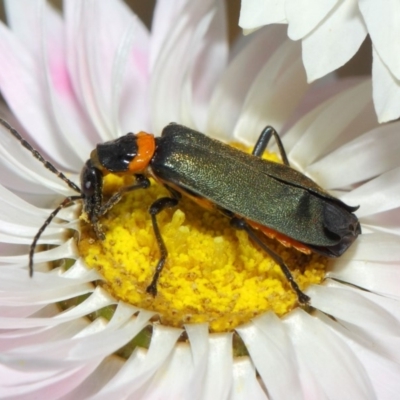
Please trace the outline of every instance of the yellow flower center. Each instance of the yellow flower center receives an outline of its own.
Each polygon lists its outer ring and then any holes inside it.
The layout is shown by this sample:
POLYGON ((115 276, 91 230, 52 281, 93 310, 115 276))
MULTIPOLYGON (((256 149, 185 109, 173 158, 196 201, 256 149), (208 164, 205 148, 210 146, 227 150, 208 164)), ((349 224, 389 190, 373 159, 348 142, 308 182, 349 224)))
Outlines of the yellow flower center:
MULTIPOLYGON (((115 297, 132 305, 157 312, 162 323, 180 328, 183 324, 209 322, 210 330, 216 332, 229 331, 258 315, 270 310, 281 316, 297 306, 297 298, 278 266, 265 252, 250 241, 246 233, 232 228, 228 219, 216 211, 205 210, 188 199, 183 198, 175 209, 165 210, 157 216, 161 233, 168 251, 168 257, 158 283, 158 293, 155 298, 145 291, 151 281, 160 255, 148 210, 149 206, 158 198, 170 195, 162 186, 152 183, 150 188, 129 193, 100 220, 106 237, 103 242, 96 240, 92 227, 83 221, 79 250, 87 265, 98 270, 104 279, 103 287, 115 297)), ((315 255, 307 256, 293 249, 284 247, 275 241, 263 237, 269 247, 280 255, 289 267, 296 281, 303 291, 309 284, 320 283, 325 274, 326 259, 315 255)), ((115 192, 119 186, 128 184, 126 177, 122 178, 107 174, 104 186, 106 195, 115 192)), ((278 161, 275 155, 266 155, 269 160, 278 161)))

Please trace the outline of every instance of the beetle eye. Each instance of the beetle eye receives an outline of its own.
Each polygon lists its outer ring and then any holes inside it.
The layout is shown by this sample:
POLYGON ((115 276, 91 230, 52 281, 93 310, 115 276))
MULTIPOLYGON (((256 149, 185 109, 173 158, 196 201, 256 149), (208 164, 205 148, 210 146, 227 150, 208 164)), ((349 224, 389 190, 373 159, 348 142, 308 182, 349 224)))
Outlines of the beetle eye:
POLYGON ((98 187, 101 191, 103 177, 101 171, 93 166, 89 160, 85 165, 81 173, 81 187, 84 195, 87 197, 93 196, 98 187))

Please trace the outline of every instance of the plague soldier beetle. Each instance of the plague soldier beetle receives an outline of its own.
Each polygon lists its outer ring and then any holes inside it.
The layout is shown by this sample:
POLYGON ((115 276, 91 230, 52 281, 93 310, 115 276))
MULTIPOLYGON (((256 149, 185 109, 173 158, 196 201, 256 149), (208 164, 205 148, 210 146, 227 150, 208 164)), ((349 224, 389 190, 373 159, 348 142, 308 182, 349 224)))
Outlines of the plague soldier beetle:
POLYGON ((170 196, 157 199, 149 208, 154 232, 160 253, 160 257, 147 292, 155 296, 157 292, 157 283, 167 257, 167 251, 157 221, 157 216, 162 210, 176 206, 183 194, 204 207, 216 208, 230 219, 232 227, 246 231, 250 238, 267 253, 280 267, 296 295, 300 304, 307 304, 310 299, 300 289, 284 261, 262 241, 256 231, 276 239, 287 246, 291 246, 306 254, 313 252, 329 257, 338 257, 345 252, 361 232, 359 221, 353 213, 359 207, 351 207, 326 192, 309 178, 291 167, 278 134, 272 127, 268 126, 263 130, 251 154, 246 153, 182 125, 171 123, 163 129, 161 138, 142 132, 136 134, 130 133, 117 139, 97 145, 82 169, 80 188, 47 161, 5 121, 0 119, 1 124, 6 128, 47 168, 59 177, 79 195, 67 197, 49 216, 34 238, 29 252, 29 273, 33 275, 33 258, 36 245, 42 233, 61 209, 78 200, 83 200, 83 210, 98 239, 105 239, 98 219, 115 205, 126 192, 150 187, 149 176, 169 189, 170 196), (104 176, 109 173, 132 174, 136 179, 133 185, 121 188, 104 203, 102 189, 104 176), (263 160, 262 156, 272 135, 276 140, 283 164, 263 160))

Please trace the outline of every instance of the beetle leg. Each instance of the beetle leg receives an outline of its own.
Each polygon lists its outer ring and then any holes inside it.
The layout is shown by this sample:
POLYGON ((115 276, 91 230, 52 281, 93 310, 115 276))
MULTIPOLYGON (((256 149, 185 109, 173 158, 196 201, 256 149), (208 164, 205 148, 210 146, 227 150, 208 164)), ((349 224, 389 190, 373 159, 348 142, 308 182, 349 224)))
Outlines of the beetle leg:
POLYGON ((175 207, 178 203, 178 199, 174 198, 166 197, 162 197, 164 198, 157 199, 151 206, 149 210, 153 226, 153 228, 156 239, 161 255, 155 270, 152 281, 146 290, 149 293, 155 297, 157 293, 157 284, 158 280, 167 258, 168 253, 160 232, 156 217, 160 212, 167 208, 175 207))
POLYGON ((148 178, 143 175, 135 175, 136 179, 135 183, 129 186, 123 187, 117 192, 112 196, 111 196, 109 200, 101 206, 98 215, 98 217, 102 216, 120 201, 123 195, 127 192, 139 189, 146 189, 150 186, 150 182, 148 178))
POLYGON ((307 305, 311 298, 301 291, 298 285, 294 279, 289 269, 285 263, 280 256, 266 246, 266 244, 261 241, 255 233, 254 231, 245 220, 235 217, 231 218, 231 225, 238 229, 246 231, 250 238, 260 246, 280 267, 283 273, 290 284, 292 289, 296 293, 298 300, 299 304, 303 305, 307 305))
POLYGON ((286 153, 280 138, 278 134, 274 128, 270 126, 268 126, 263 129, 253 149, 252 154, 258 157, 262 157, 263 154, 267 146, 272 134, 276 141, 282 160, 285 165, 290 166, 286 153))

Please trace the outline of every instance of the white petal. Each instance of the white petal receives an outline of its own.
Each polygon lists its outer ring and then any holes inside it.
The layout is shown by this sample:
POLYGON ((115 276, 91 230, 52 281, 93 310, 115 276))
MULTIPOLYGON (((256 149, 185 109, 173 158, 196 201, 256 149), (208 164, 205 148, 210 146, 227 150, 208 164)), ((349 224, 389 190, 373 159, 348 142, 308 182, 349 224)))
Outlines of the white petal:
POLYGON ((203 382, 202 395, 203 400, 214 398, 219 399, 223 399, 227 398, 232 386, 232 365, 233 361, 232 348, 232 333, 225 333, 223 334, 212 334, 209 338, 209 344, 208 361, 205 379, 205 382, 203 382))
POLYGON ((229 398, 231 400, 246 400, 250 399, 255 400, 268 400, 268 397, 261 387, 258 381, 256 376, 256 372, 254 366, 252 362, 249 358, 242 357, 235 360, 233 364, 233 385, 231 394, 229 398))
POLYGON ((272 26, 256 32, 233 60, 232 60, 215 89, 210 102, 208 125, 206 129, 206 133, 214 137, 227 141, 232 135, 236 123, 247 94, 248 89, 269 58, 271 58, 278 47, 286 39, 286 30, 281 26, 272 26))
MULTIPOLYGON (((355 326, 362 330, 364 334, 372 335, 376 333, 383 336, 390 336, 397 337, 400 330, 400 322, 386 310, 364 296, 361 290, 352 290, 343 285, 328 281, 326 285, 314 285, 307 290, 307 294, 311 297, 312 306, 334 317, 342 323, 348 324, 348 327, 355 326)), ((383 343, 377 342, 376 346, 383 346, 383 343)), ((398 305, 399 301, 391 300, 398 305)))
POLYGON ((178 343, 174 348, 171 354, 164 364, 155 374, 151 381, 146 385, 145 390, 140 390, 134 394, 134 398, 175 400, 180 398, 184 399, 183 395, 184 391, 188 392, 188 382, 193 373, 193 365, 190 348, 187 343, 178 343))
POLYGON ((96 289, 88 299, 74 308, 56 316, 55 318, 35 317, 27 318, 0 318, 0 322, 2 326, 6 326, 10 329, 14 329, 38 327, 53 326, 85 316, 101 308, 115 303, 115 299, 112 298, 102 290, 96 289))
POLYGON ((123 365, 125 361, 121 358, 116 356, 112 356, 104 359, 92 374, 87 377, 82 383, 73 390, 66 394, 62 399, 67 400, 86 399, 90 397, 103 387, 107 385, 109 381, 119 370, 123 365))
POLYGON ((298 375, 298 368, 293 348, 283 326, 281 320, 272 312, 257 318, 252 322, 236 329, 243 340, 254 364, 268 392, 272 398, 283 399, 302 399, 303 396, 298 375))
MULTIPOLYGON (((134 32, 138 34, 138 38, 145 37, 143 25, 138 20, 134 18, 126 4, 119 0, 98 3, 94 1, 78 2, 72 0, 65 3, 65 12, 67 28, 67 50, 69 67, 75 91, 84 105, 102 140, 111 140, 119 134, 119 127, 115 125, 118 120, 115 114, 118 109, 119 103, 115 105, 115 99, 120 93, 121 84, 115 81, 116 78, 122 79, 123 69, 120 63, 115 66, 114 61, 116 56, 125 43, 132 44, 134 32)), ((141 44, 133 50, 138 50, 138 57, 132 54, 134 61, 141 65, 137 71, 142 79, 143 75, 143 55, 147 57, 141 44)), ((137 93, 133 90, 130 94, 130 100, 134 95, 136 101, 147 100, 138 98, 143 92, 141 84, 137 93)), ((118 61, 131 61, 130 57, 124 57, 121 52, 118 61)), ((127 79, 138 79, 133 73, 128 73, 127 79)), ((147 70, 147 62, 144 69, 147 70)))
POLYGON ((398 261, 400 258, 400 236, 379 232, 377 233, 373 233, 360 235, 357 240, 341 257, 343 260, 352 259, 362 261, 382 261, 389 262, 398 261))
POLYGON ((372 70, 373 84, 373 96, 376 112, 380 123, 390 121, 399 118, 400 114, 400 80, 395 77, 385 65, 376 51, 373 47, 373 66, 372 70))
POLYGON ((271 125, 279 131, 290 114, 298 104, 300 100, 307 88, 303 67, 300 60, 300 49, 297 43, 286 41, 273 55, 268 61, 257 76, 252 85, 248 93, 239 119, 236 125, 233 137, 238 140, 250 145, 255 143, 262 129, 267 125, 271 125), (297 88, 293 92, 293 87, 297 88))
POLYGON ((40 43, 37 39, 41 36, 41 30, 38 17, 44 6, 45 2, 42 0, 5 0, 4 5, 7 16, 7 24, 24 47, 31 52, 33 57, 40 58, 40 43))
MULTIPOLYGON (((375 399, 369 378, 360 362, 342 339, 336 335, 322 322, 317 318, 311 316, 300 309, 297 309, 284 319, 284 323, 288 331, 298 357, 300 369, 306 368, 317 384, 329 399, 336 399, 340 400, 349 399, 375 399), (340 386, 337 382, 341 382, 340 386)), ((306 394, 305 398, 309 398, 306 394)))
POLYGON ((112 113, 113 117, 117 119, 114 123, 115 126, 120 126, 120 130, 123 135, 129 132, 138 132, 142 130, 150 130, 150 114, 148 110, 149 104, 149 49, 150 45, 149 35, 146 29, 137 17, 132 22, 130 27, 122 40, 115 58, 113 67, 112 88, 112 105, 115 109, 112 113))
POLYGON ((258 28, 264 25, 275 23, 282 23, 286 22, 285 9, 285 0, 242 0, 239 21, 239 26, 244 29, 247 30, 258 28))
MULTIPOLYGON (((71 259, 78 259, 79 255, 76 245, 75 239, 69 239, 69 240, 56 247, 49 250, 38 252, 40 253, 35 254, 34 260, 36 264, 37 263, 49 262, 66 258, 71 259)), ((0 256, 0 262, 4 263, 13 264, 20 264, 27 263, 28 259, 28 252, 27 254, 8 256, 0 256)))
POLYGON ((188 18, 182 19, 178 19, 171 32, 169 32, 168 39, 164 44, 163 48, 159 55, 153 71, 151 86, 151 102, 153 129, 156 133, 160 133, 164 127, 171 122, 181 122, 194 127, 195 121, 191 112, 187 110, 185 103, 187 99, 182 92, 186 81, 187 75, 192 67, 193 59, 197 60, 199 47, 195 45, 199 39, 206 40, 205 33, 205 26, 208 29, 216 10, 211 4, 211 0, 207 0, 200 3, 194 2, 188 3, 187 8, 188 18))
POLYGON ((333 9, 328 17, 311 33, 302 40, 303 52, 303 60, 307 73, 308 80, 312 81, 321 77, 345 64, 356 52, 365 38, 367 31, 358 9, 358 0, 349 0, 339 2, 337 6, 333 9))
POLYGON ((288 36, 293 40, 297 40, 302 38, 312 31, 325 17, 332 9, 337 4, 339 0, 320 0, 316 2, 312 0, 286 0, 285 5, 286 17, 289 23, 288 32, 288 36))
POLYGON ((368 107, 369 103, 370 82, 366 81, 343 92, 326 101, 323 105, 312 111, 290 129, 290 131, 284 136, 285 144, 289 158, 298 169, 307 171, 319 184, 325 188, 329 188, 322 175, 326 170, 319 168, 310 169, 310 165, 315 160, 319 158, 331 148, 333 144, 346 139, 347 127, 368 107), (335 118, 335 124, 332 123, 332 118, 335 118))
POLYGON ((319 161, 309 166, 306 170, 312 176, 326 189, 345 187, 352 184, 364 181, 399 166, 400 162, 398 156, 400 149, 400 141, 399 128, 400 124, 383 126, 362 135, 333 152, 319 161))
POLYGON ((89 293, 93 291, 93 286, 83 282, 75 282, 71 280, 71 282, 67 282, 54 279, 47 279, 46 282, 56 282, 52 288, 44 285, 40 275, 54 275, 46 274, 36 273, 33 279, 29 278, 27 271, 11 269, 13 268, 2 267, 1 277, 4 281, 1 286, 0 300, 3 305, 12 306, 20 305, 24 306, 54 303, 89 293), (14 270, 15 279, 20 278, 17 282, 10 277, 12 270, 14 270), (4 286, 13 289, 13 293, 5 291, 4 286), (20 287, 24 284, 24 287, 20 287))
POLYGON ((391 0, 385 1, 384 6, 378 1, 374 0, 359 0, 359 7, 365 21, 375 49, 379 54, 380 57, 394 76, 400 81, 400 60, 398 56, 400 49, 398 38, 400 37, 400 10, 398 0, 391 0))
POLYGON ((395 298, 400 298, 399 290, 400 284, 400 269, 397 262, 374 262, 355 260, 345 260, 339 259, 332 263, 332 269, 327 274, 326 276, 345 282, 352 284, 370 291, 395 298))
POLYGON ((52 193, 48 189, 67 195, 74 193, 71 188, 56 175, 48 170, 39 160, 35 158, 31 152, 24 148, 21 144, 8 130, 1 126, 0 129, 0 136, 1 140, 0 145, 1 164, 11 172, 6 176, 2 177, 2 181, 8 186, 15 189, 27 192, 31 191, 41 193, 52 193))
POLYGON ((157 325, 153 328, 152 340, 148 351, 138 348, 133 352, 130 358, 126 361, 124 365, 103 389, 94 395, 93 399, 110 399, 110 396, 116 398, 122 398, 141 389, 164 364, 172 352, 178 338, 182 331, 178 329, 169 328, 157 325))
POLYGON ((396 363, 388 359, 379 352, 375 347, 375 343, 371 342, 367 342, 359 335, 355 334, 321 313, 317 312, 318 317, 338 335, 342 338, 362 363, 371 381, 374 390, 370 392, 375 393, 375 398, 381 400, 390 400, 395 399, 400 390, 400 382, 397 377, 400 375, 400 366, 396 363))
POLYGON ((375 214, 370 216, 361 218, 362 225, 365 229, 366 234, 368 229, 370 233, 379 231, 388 233, 400 236, 400 216, 399 209, 398 208, 375 214))
POLYGON ((194 41, 198 45, 193 45, 191 51, 194 56, 191 57, 192 62, 188 69, 186 78, 183 83, 183 93, 181 109, 183 123, 195 127, 201 131, 205 130, 211 95, 219 78, 224 71, 227 63, 228 55, 228 44, 226 24, 226 11, 224 2, 216 2, 215 7, 209 18, 203 18, 197 29, 196 36, 204 39, 194 41))
POLYGON ((193 362, 193 374, 189 380, 189 382, 186 393, 181 398, 190 398, 194 400, 201 399, 201 394, 208 361, 209 337, 208 324, 193 324, 191 325, 186 325, 185 328, 189 339, 193 362))
POLYGON ((182 14, 190 1, 191 0, 160 0, 156 2, 153 16, 151 34, 151 39, 150 43, 151 47, 150 52, 150 70, 152 71, 158 58, 163 50, 162 47, 168 38, 169 32, 173 30, 176 21, 182 14))
MULTIPOLYGON (((397 195, 400 193, 400 166, 385 173, 347 193, 340 199, 348 204, 360 205, 360 209, 356 212, 358 217, 369 216, 400 207, 400 196, 397 195)), ((399 142, 400 137, 391 143, 388 143, 386 149, 388 159, 392 150, 389 145, 400 148, 399 142)), ((378 158, 383 162, 387 161, 383 150, 380 158, 378 148, 378 158)), ((382 136, 377 139, 375 143, 379 143, 381 139, 384 140, 382 136)), ((362 151, 353 153, 361 156, 362 151)), ((375 151, 372 156, 376 156, 375 151)), ((392 155, 393 161, 395 154, 392 155)), ((366 147, 364 150, 368 151, 366 147)), ((376 175, 374 173, 370 175, 376 175)))

